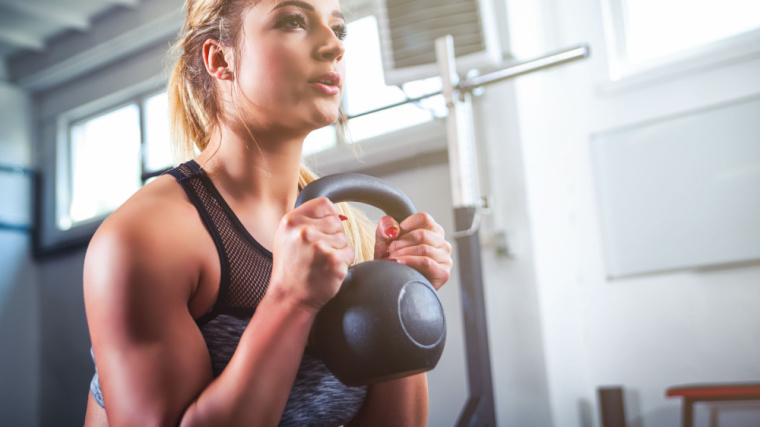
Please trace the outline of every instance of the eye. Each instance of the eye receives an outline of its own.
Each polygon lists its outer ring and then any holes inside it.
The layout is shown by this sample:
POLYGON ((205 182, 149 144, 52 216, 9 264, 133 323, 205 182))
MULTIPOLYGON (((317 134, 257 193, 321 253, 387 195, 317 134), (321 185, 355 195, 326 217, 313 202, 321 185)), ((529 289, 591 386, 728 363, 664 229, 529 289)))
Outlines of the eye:
POLYGON ((297 13, 293 14, 284 16, 277 21, 276 26, 278 28, 291 29, 306 28, 306 18, 302 15, 297 13))
POLYGON ((338 39, 343 40, 346 38, 347 34, 347 27, 344 25, 337 25, 333 27, 332 28, 332 29, 338 39))

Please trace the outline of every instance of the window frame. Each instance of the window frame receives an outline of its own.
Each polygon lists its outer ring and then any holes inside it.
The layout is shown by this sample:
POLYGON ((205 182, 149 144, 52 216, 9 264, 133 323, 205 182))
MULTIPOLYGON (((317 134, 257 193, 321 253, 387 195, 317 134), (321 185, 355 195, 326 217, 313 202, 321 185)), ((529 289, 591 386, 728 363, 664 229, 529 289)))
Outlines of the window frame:
POLYGON ((73 173, 71 153, 72 147, 72 131, 75 126, 87 121, 131 105, 136 105, 138 112, 140 143, 140 174, 141 188, 152 177, 161 174, 163 170, 149 172, 146 168, 146 149, 147 139, 146 122, 147 116, 145 112, 147 99, 165 92, 165 88, 157 89, 140 90, 135 93, 126 93, 121 96, 109 96, 72 109, 59 115, 58 120, 58 132, 56 156, 56 180, 55 203, 54 225, 57 231, 65 232, 76 228, 85 227, 91 223, 100 224, 111 212, 84 220, 72 222, 69 228, 61 228, 60 224, 64 216, 71 206, 71 195, 73 191, 73 173))
POLYGON ((760 28, 726 38, 710 42, 669 55, 636 64, 629 64, 627 57, 627 28, 623 3, 627 0, 602 0, 601 4, 607 54, 608 80, 602 87, 603 92, 614 92, 634 86, 639 86, 698 72, 711 67, 728 65, 737 61, 751 59, 760 53, 760 28))

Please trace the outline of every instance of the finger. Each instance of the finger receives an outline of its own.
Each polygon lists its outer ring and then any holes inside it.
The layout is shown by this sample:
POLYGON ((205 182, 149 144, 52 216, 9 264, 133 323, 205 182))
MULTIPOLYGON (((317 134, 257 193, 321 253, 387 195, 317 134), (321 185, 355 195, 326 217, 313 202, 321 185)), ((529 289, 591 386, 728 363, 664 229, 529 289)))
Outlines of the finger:
POLYGON ((325 244, 333 250, 339 250, 350 246, 347 238, 341 229, 341 231, 337 233, 320 233, 317 237, 319 241, 325 244))
POLYGON ((311 226, 317 229, 321 232, 327 234, 344 234, 343 220, 342 220, 340 215, 329 215, 324 217, 316 218, 308 218, 307 222, 309 226, 311 226))
POLYGON ((376 229, 375 244, 375 259, 379 259, 386 258, 389 252, 389 246, 392 241, 397 238, 400 233, 400 226, 396 220, 389 216, 383 216, 379 221, 376 229))
POLYGON ((319 251, 323 254, 317 257, 320 260, 317 265, 319 265, 321 270, 326 273, 337 273, 341 280, 345 277, 349 266, 352 265, 355 259, 355 255, 353 249, 347 246, 346 248, 340 249, 329 248, 324 242, 321 242, 319 251))
POLYGON ((447 249, 422 244, 424 245, 418 245, 410 246, 397 250, 391 250, 389 258, 396 259, 409 256, 410 257, 427 257, 432 259, 438 263, 447 263, 451 261, 450 251, 445 250, 447 249))
POLYGON ((340 213, 335 204, 325 197, 320 197, 305 202, 293 210, 306 217, 315 219, 332 216, 338 216, 340 213))
POLYGON ((401 222, 400 226, 403 235, 404 232, 419 229, 426 229, 443 235, 445 230, 434 220, 432 216, 425 212, 419 212, 410 216, 401 222))
POLYGON ((309 244, 314 244, 318 249, 323 245, 331 250, 336 249, 342 249, 348 246, 348 239, 342 231, 342 229, 338 232, 325 232, 319 227, 314 225, 314 219, 310 223, 298 227, 297 231, 300 241, 309 244))
POLYGON ((435 288, 436 290, 441 288, 448 280, 450 276, 451 266, 451 261, 442 263, 437 262, 431 258, 419 256, 404 256, 394 259, 399 263, 412 267, 426 277, 435 288))
POLYGON ((423 244, 439 248, 448 248, 450 251, 450 244, 445 240, 444 236, 430 230, 422 229, 418 229, 408 232, 389 244, 389 248, 391 253, 397 250, 411 246, 423 244))
POLYGON ((347 248, 341 249, 338 253, 339 259, 348 266, 353 264, 355 260, 355 251, 349 246, 345 247, 347 248))

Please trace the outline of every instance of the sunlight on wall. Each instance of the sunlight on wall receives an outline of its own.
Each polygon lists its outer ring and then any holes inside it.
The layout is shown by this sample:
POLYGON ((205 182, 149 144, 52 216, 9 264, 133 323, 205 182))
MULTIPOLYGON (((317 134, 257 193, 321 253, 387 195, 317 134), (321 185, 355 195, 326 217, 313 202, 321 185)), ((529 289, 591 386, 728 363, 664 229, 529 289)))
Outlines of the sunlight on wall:
POLYGON ((144 157, 145 167, 148 171, 158 171, 169 167, 173 165, 173 157, 171 147, 171 136, 169 127, 168 106, 168 96, 165 91, 159 94, 149 98, 145 102, 145 128, 146 152, 144 157))
POLYGON ((627 46, 628 63, 635 64, 662 57, 698 46, 740 34, 760 27, 760 3, 756 0, 724 0, 718 1, 696 0, 638 0, 622 2, 626 8, 627 46))

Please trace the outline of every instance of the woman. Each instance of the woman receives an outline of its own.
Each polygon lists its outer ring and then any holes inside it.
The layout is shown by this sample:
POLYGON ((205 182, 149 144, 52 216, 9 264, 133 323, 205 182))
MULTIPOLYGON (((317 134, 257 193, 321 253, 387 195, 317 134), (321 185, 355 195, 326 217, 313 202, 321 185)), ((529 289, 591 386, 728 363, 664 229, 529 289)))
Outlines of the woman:
POLYGON ((293 209, 299 188, 315 178, 300 164, 303 140, 310 131, 337 122, 345 72, 343 40, 346 26, 337 0, 189 0, 178 60, 169 88, 175 138, 188 151, 194 143, 201 154, 142 188, 105 221, 91 241, 85 261, 84 287, 87 316, 98 374, 92 381, 86 425, 363 425, 425 425, 427 414, 427 386, 424 374, 358 388, 343 386, 316 360, 303 353, 316 312, 337 293, 350 263, 373 258, 388 258, 414 267, 439 288, 448 280, 452 263, 450 245, 444 240, 442 228, 423 212, 398 223, 384 216, 376 230, 374 246, 360 214, 321 197, 293 209))

